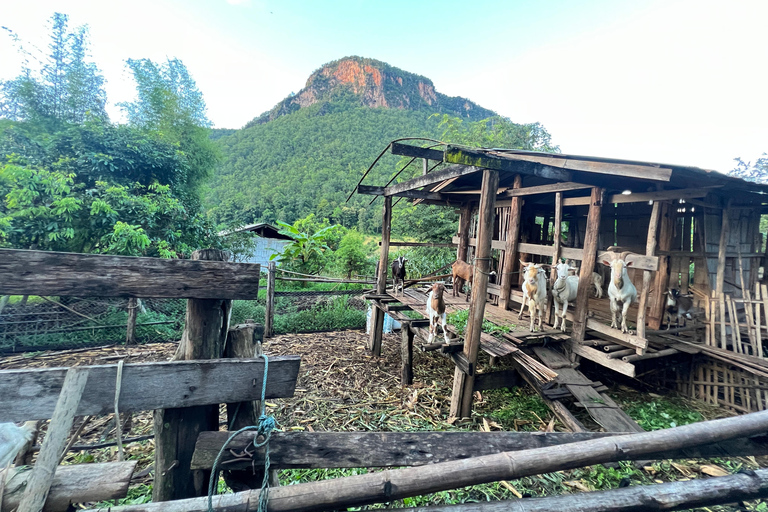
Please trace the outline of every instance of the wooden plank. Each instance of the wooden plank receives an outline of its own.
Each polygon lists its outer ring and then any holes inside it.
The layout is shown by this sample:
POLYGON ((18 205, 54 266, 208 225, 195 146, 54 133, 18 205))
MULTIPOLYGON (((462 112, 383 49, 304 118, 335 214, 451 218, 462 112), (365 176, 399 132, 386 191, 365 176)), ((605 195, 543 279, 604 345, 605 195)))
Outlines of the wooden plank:
POLYGON ((572 322, 572 338, 577 342, 583 341, 585 336, 589 295, 592 279, 591 279, 597 256, 598 232, 599 228, 604 189, 597 187, 592 188, 584 240, 582 264, 580 268, 579 283, 572 322))
MULTIPOLYGON (((123 370, 120 403, 120 412, 128 412, 254 400, 260 398, 264 360, 231 359, 227 360, 159 362, 124 365, 123 370)), ((24 421, 51 418, 57 398, 66 374, 67 368, 40 369, 0 371, 0 421, 24 421)), ((77 411, 78 416, 107 414, 113 412, 117 365, 83 366, 90 371, 89 381, 77 411)), ((299 356, 271 356, 267 387, 267 398, 293 397, 300 361, 299 356)))
MULTIPOLYGON (((474 266, 474 273, 464 349, 463 353, 472 367, 476 365, 482 330, 481 326, 484 316, 491 260, 491 245, 495 215, 495 192, 498 188, 499 178, 499 172, 490 170, 484 170, 483 175, 482 187, 483 191, 479 208, 478 242, 474 266)), ((457 368, 455 372, 450 413, 450 417, 461 417, 470 416, 473 393, 474 377, 463 372, 457 368)))
POLYGON ((393 155, 404 156, 415 158, 425 158, 429 160, 443 161, 443 151, 427 148, 421 148, 417 146, 395 142, 390 145, 391 152, 393 155))
POLYGON ((0 249, 0 289, 4 294, 91 297, 186 298, 253 299, 257 297, 261 265, 220 261, 203 261, 69 253, 59 252, 0 249))
MULTIPOLYGON (((418 466, 496 453, 547 447, 619 435, 611 432, 580 432, 576 433, 552 432, 453 432, 274 432, 270 441, 270 464, 274 469, 388 467, 418 466)), ((649 459, 668 459, 757 456, 768 455, 768 436, 764 435, 750 439, 742 438, 724 442, 646 455, 636 458, 649 459)), ((207 469, 211 467, 222 445, 229 438, 229 432, 202 432, 198 438, 192 464, 192 469, 207 469)), ((250 469, 253 462, 257 466, 263 464, 264 448, 255 451, 254 458, 237 461, 229 451, 223 455, 223 467, 235 469, 250 469)), ((236 452, 248 447, 256 434, 247 432, 237 437, 229 446, 236 452)), ((626 454, 632 460, 633 454, 626 454)))
POLYGON ((408 198, 419 199, 426 199, 438 201, 442 201, 446 198, 440 193, 415 190, 407 190, 393 194, 386 194, 386 187, 359 185, 357 191, 360 194, 382 196, 389 195, 408 198))
POLYGON ((408 190, 413 190, 449 179, 472 174, 482 171, 481 167, 467 166, 452 166, 432 172, 426 175, 421 176, 395 184, 386 188, 384 192, 384 196, 393 196, 408 190))
POLYGON ((559 183, 521 188, 508 190, 501 195, 504 197, 515 197, 551 193, 593 188, 591 185, 569 182, 559 183))
POLYGON ((505 370, 480 374, 476 374, 473 391, 479 391, 489 389, 497 389, 514 387, 518 385, 520 381, 519 373, 515 370, 505 370))
POLYGON ((622 410, 618 406, 608 395, 599 392, 594 389, 593 382, 576 369, 564 367, 562 365, 569 362, 562 354, 543 347, 534 347, 533 349, 536 354, 545 364, 561 366, 556 381, 562 386, 566 387, 571 393, 588 411, 591 417, 607 431, 620 432, 640 432, 644 430, 622 410))
MULTIPOLYGON (((672 173, 671 169, 650 165, 602 162, 557 155, 533 155, 529 154, 492 152, 491 154, 503 159, 533 162, 564 169, 619 176, 648 180, 661 181, 669 181, 672 173)), ((450 151, 450 146, 446 153, 446 161, 449 161, 447 155, 450 151)))
POLYGON ((578 355, 590 360, 605 367, 629 377, 635 377, 636 373, 635 366, 620 360, 609 358, 607 354, 601 350, 597 350, 593 348, 576 343, 569 344, 572 351, 578 355))
POLYGON ((537 176, 548 179, 568 182, 572 181, 572 175, 570 171, 547 165, 542 165, 531 162, 524 162, 519 159, 516 160, 499 157, 483 151, 469 149, 449 146, 444 153, 444 161, 450 163, 477 167, 537 176), (520 165, 526 163, 530 165, 520 165))
MULTIPOLYGON (((707 187, 687 189, 667 190, 643 193, 623 194, 616 194, 608 196, 606 200, 606 204, 638 203, 642 202, 671 200, 706 197, 716 187, 707 187)), ((583 197, 566 198, 564 201, 564 206, 568 206, 589 205, 589 197, 585 196, 583 197)))
MULTIPOLYGON (((637 333, 640 338, 645 338, 647 302, 652 276, 650 271, 643 271, 643 282, 638 302, 637 329, 637 333)), ((659 223, 661 208, 661 203, 656 201, 653 206, 647 234, 646 251, 646 256, 654 257, 657 243, 657 232, 659 223)))
POLYGON ((76 367, 68 369, 56 403, 49 428, 21 499, 18 508, 18 512, 38 512, 42 510, 48 496, 58 464, 67 442, 67 438, 72 427, 75 415, 89 377, 89 368, 76 367))
MULTIPOLYGON (((378 267, 376 289, 376 294, 384 294, 386 291, 386 286, 389 263, 389 244, 391 236, 392 204, 392 197, 385 197, 382 215, 382 237, 380 247, 380 253, 378 267)), ((371 316, 369 342, 368 348, 374 356, 379 357, 381 354, 381 346, 383 335, 383 331, 384 313, 378 308, 373 308, 371 316)))
POLYGON ((401 324, 401 385, 405 386, 413 384, 413 344, 414 334, 408 322, 401 324))
MULTIPOLYGON (((48 496, 43 511, 48 512, 65 512, 70 510, 70 503, 80 503, 97 502, 126 497, 132 475, 137 465, 137 461, 126 461, 124 462, 94 463, 59 466, 53 478, 48 496)), ((28 485, 32 467, 17 467, 9 470, 7 475, 3 475, 4 471, 0 469, 0 476, 6 483, 1 512, 10 512, 18 508, 23 491, 28 485)))

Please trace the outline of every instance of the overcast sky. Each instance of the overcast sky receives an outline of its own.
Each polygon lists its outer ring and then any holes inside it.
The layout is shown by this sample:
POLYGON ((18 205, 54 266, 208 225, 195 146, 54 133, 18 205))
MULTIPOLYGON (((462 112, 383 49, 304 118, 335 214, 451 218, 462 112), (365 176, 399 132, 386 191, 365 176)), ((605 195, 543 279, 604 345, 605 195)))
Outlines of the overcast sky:
MULTIPOLYGON (((752 161, 768 150, 768 101, 766 97, 768 50, 768 1, 649 1, 433 1, 166 0, 29 0, 3 3, 0 22, 25 40, 46 48, 46 21, 55 10, 70 15, 70 26, 89 25, 93 57, 106 78, 110 103, 132 99, 133 84, 123 65, 126 58, 181 58, 203 91, 214 126, 236 128, 270 108, 285 96, 302 88, 308 76, 325 63, 349 55, 370 57, 430 78, 439 92, 465 97, 516 122, 542 122, 564 153, 603 156, 682 164, 726 171, 733 168, 735 156, 752 161)), ((12 78, 19 70, 9 37, 0 34, 0 78, 12 78)), ((119 119, 119 109, 109 108, 114 121, 119 119)))

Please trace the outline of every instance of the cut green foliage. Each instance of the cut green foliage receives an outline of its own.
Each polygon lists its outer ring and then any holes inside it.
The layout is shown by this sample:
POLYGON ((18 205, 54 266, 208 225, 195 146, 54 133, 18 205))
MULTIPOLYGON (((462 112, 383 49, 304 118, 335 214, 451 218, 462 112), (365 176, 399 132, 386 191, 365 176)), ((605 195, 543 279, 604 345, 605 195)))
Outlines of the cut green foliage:
MULTIPOLYGON (((460 335, 464 335, 469 315, 469 309, 447 314, 447 323, 451 324, 458 330, 460 335)), ((508 333, 515 327, 514 325, 506 326, 500 326, 484 319, 482 327, 483 332, 495 335, 502 333, 508 333)))
POLYGON ((623 408, 640 426, 649 431, 675 427, 701 421, 705 418, 698 411, 692 410, 684 400, 679 398, 659 398, 649 400, 624 402, 623 408))

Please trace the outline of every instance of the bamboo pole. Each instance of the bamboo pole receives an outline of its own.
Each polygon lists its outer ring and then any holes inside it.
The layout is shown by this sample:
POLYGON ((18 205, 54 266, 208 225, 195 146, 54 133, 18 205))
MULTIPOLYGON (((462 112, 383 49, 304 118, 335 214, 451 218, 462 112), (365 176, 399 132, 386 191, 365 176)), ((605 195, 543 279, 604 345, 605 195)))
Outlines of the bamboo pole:
POLYGON ((635 512, 639 510, 680 510, 759 499, 768 497, 768 470, 762 469, 750 474, 738 474, 714 478, 704 478, 688 481, 682 481, 653 485, 646 485, 596 492, 592 492, 550 497, 422 507, 403 509, 389 509, 393 512, 493 512, 499 511, 522 512, 548 512, 561 510, 571 512, 635 512))
MULTIPOLYGON (((768 428, 768 410, 745 415, 704 422, 668 429, 604 438, 565 445, 514 452, 508 452, 422 466, 384 471, 342 478, 281 487, 270 490, 269 512, 291 511, 296 512, 334 510, 396 500, 418 495, 502 480, 510 480, 534 475, 623 460, 629 455, 635 457, 669 449, 681 449, 764 433, 768 428)), ((144 504, 110 508, 111 512, 207 512, 207 498, 194 498, 172 502, 144 504)), ((219 512, 247 512, 257 510, 259 490, 214 497, 213 508, 219 512)))

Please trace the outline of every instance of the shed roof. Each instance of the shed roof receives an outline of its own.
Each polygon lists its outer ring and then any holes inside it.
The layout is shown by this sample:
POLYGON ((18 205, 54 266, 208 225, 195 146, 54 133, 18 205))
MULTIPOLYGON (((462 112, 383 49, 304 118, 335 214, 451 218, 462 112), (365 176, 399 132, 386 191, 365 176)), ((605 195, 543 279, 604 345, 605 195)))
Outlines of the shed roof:
POLYGON ((267 223, 258 223, 241 226, 235 229, 221 232, 219 234, 223 236, 240 232, 254 232, 259 236, 264 238, 284 240, 292 240, 289 236, 281 234, 278 227, 272 225, 267 223))

